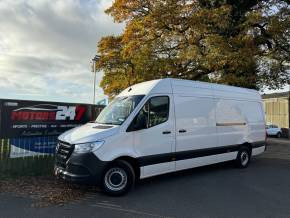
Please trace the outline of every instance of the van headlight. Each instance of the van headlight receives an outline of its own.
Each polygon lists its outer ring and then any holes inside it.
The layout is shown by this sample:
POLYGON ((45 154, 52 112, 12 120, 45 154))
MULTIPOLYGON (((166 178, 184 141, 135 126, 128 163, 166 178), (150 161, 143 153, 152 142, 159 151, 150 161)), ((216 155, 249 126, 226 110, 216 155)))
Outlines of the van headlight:
POLYGON ((74 148, 74 152, 77 153, 84 153, 93 152, 100 148, 104 143, 104 141, 95 141, 97 142, 85 143, 79 144, 75 144, 74 148))

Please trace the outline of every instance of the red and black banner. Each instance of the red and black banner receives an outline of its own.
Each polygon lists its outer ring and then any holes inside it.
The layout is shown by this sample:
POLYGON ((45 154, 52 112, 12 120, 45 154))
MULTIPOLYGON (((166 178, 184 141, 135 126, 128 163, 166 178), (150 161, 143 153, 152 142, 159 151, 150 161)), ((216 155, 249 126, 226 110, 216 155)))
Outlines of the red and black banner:
POLYGON ((57 102, 23 101, 25 100, 8 100, 2 99, 0 102, 0 138, 26 137, 43 136, 57 136, 65 131, 93 120, 95 117, 96 106, 84 104, 61 103, 57 102))

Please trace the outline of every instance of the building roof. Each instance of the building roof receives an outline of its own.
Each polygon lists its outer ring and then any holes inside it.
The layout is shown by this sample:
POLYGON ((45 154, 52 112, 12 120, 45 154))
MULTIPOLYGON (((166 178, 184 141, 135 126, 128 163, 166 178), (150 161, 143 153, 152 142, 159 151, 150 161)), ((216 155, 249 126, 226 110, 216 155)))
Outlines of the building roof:
POLYGON ((286 91, 288 92, 273 93, 269 94, 263 94, 262 97, 263 99, 276 98, 290 98, 290 91, 286 91))

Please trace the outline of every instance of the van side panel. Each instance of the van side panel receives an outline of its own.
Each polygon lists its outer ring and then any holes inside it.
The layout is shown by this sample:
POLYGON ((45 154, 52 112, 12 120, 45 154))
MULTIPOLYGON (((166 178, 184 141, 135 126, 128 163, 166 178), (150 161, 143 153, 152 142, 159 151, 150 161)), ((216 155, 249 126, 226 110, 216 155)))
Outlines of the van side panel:
POLYGON ((219 98, 226 99, 236 99, 250 101, 261 101, 261 97, 259 93, 256 91, 255 90, 242 88, 231 86, 217 84, 213 84, 211 85, 213 90, 214 96, 219 98))
POLYGON ((248 128, 248 133, 245 138, 246 141, 251 143, 253 142, 257 142, 264 141, 265 139, 265 127, 264 114, 261 102, 240 102, 239 107, 242 112, 242 113, 246 120, 248 128))
POLYGON ((188 169, 191 168, 209 165, 222 162, 228 161, 236 159, 238 152, 227 152, 229 153, 225 153, 207 156, 194 158, 186 160, 182 160, 176 161, 176 165, 178 166, 178 170, 188 169))
POLYGON ((242 100, 222 99, 217 99, 216 111, 217 123, 217 130, 219 141, 219 146, 243 144, 244 143, 252 143, 256 142, 263 141, 265 136, 265 127, 264 123, 263 114, 260 106, 260 102, 242 100))
MULTIPOLYGON (((176 160, 176 170, 184 169, 193 167, 192 158, 196 158, 194 153, 191 151, 209 148, 213 148, 217 146, 216 124, 215 119, 215 108, 214 99, 210 97, 201 97, 189 96, 175 95, 174 98, 175 102, 176 124, 176 160), (181 158, 184 158, 185 155, 186 159, 181 161, 177 161, 181 158), (190 154, 194 155, 191 158, 190 154), (185 153, 188 151, 188 154, 185 153), (180 158, 180 154, 182 154, 180 158)), ((196 161, 200 161, 199 157, 196 161)))
POLYGON ((176 142, 177 140, 176 148, 176 152, 190 150, 201 149, 211 147, 215 147, 217 138, 216 135, 215 117, 215 113, 214 102, 212 98, 208 98, 175 96, 175 100, 176 126, 177 131, 176 134, 176 142), (185 130, 187 132, 182 132, 181 130, 185 130))
POLYGON ((218 146, 232 145, 243 144, 245 141, 245 137, 249 134, 246 117, 244 116, 240 107, 241 102, 236 100, 226 99, 217 99, 216 104, 216 122, 218 138, 218 146))

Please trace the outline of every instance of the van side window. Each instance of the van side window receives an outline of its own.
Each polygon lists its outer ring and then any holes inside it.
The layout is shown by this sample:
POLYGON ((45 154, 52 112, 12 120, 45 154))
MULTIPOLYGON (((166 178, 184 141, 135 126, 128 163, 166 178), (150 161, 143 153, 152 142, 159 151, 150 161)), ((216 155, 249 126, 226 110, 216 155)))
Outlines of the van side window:
POLYGON ((165 96, 161 96, 159 97, 154 97, 149 100, 149 117, 148 128, 152 127, 165 122, 168 120, 169 110, 169 98, 165 96))
POLYGON ((158 125, 167 121, 168 120, 169 112, 169 97, 167 96, 156 96, 158 97, 153 97, 151 98, 147 101, 129 126, 127 131, 132 131, 144 129, 152 127, 158 125))

